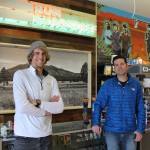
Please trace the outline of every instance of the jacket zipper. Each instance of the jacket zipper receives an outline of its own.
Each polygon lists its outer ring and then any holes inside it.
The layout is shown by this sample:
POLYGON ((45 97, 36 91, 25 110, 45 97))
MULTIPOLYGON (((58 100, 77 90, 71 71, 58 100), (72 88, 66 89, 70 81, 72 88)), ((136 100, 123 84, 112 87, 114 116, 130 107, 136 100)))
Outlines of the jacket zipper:
POLYGON ((123 87, 123 97, 124 95, 124 91, 125 87, 123 87))
POLYGON ((39 78, 38 76, 39 80, 39 81, 41 85, 41 90, 43 90, 43 78, 39 78))
POLYGON ((44 82, 40 81, 41 85, 41 90, 43 90, 43 83, 44 82))

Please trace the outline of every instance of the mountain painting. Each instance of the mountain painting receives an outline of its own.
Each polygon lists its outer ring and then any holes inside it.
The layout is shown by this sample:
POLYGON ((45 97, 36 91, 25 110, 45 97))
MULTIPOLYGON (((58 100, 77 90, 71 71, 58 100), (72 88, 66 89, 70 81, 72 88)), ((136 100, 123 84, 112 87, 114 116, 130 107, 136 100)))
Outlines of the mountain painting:
MULTIPOLYGON (((51 59, 46 63, 44 68, 54 77, 57 79, 60 92, 64 101, 65 109, 71 109, 82 108, 83 106, 83 99, 86 98, 91 98, 90 88, 91 82, 91 52, 80 51, 74 50, 68 50, 60 49, 48 48, 51 59)), ((14 110, 15 108, 13 96, 13 75, 17 70, 22 69, 29 67, 27 60, 28 48, 30 46, 10 45, 5 45, 1 44, 0 47, 0 53, 1 51, 0 60, 0 111, 14 110)), ((90 107, 90 102, 89 105, 90 107)))

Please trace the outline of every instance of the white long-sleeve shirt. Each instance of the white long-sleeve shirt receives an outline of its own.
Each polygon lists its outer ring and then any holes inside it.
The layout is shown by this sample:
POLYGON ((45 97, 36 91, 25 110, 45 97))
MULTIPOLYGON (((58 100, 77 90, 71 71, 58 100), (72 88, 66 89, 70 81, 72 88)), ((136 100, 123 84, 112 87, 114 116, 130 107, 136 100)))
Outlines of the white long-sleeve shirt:
POLYGON ((16 71, 13 78, 13 91, 15 103, 15 112, 14 125, 14 129, 15 135, 19 136, 32 137, 42 137, 50 135, 52 132, 52 127, 51 123, 52 119, 52 115, 48 116, 45 116, 45 111, 51 112, 53 114, 57 114, 63 112, 64 108, 64 104, 60 93, 56 79, 50 75, 45 71, 45 76, 42 80, 36 75, 36 71, 31 65, 30 68, 25 69, 16 71), (35 107, 34 105, 29 102, 29 99, 39 99, 41 100, 41 104, 40 108, 35 107), (55 95, 60 97, 59 101, 57 102, 50 102, 51 98, 55 95))

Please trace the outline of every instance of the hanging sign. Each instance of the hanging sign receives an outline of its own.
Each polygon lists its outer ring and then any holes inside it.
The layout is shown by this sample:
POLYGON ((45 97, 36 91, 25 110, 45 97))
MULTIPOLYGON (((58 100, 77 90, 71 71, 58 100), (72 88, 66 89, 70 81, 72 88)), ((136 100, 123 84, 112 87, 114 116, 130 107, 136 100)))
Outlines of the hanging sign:
POLYGON ((148 65, 143 65, 142 68, 142 72, 145 73, 150 73, 150 66, 148 65))
POLYGON ((76 11, 59 7, 54 6, 52 5, 40 3, 28 0, 0 0, 0 24, 4 24, 23 27, 39 29, 46 30, 61 32, 80 35, 92 37, 96 37, 96 32, 97 34, 96 27, 96 16, 94 15, 89 14, 76 11))

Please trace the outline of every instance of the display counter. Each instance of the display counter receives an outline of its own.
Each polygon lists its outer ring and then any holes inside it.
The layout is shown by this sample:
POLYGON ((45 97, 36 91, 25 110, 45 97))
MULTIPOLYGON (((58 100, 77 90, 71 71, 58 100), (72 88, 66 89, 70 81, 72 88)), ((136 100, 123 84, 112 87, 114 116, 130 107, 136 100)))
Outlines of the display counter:
MULTIPOLYGON (((100 136, 92 132, 91 125, 90 123, 85 125, 83 121, 74 121, 72 122, 57 123, 52 125, 53 126, 52 141, 52 146, 54 150, 78 150, 94 150, 92 149, 99 150, 106 150, 106 146, 103 134, 100 136)), ((150 127, 147 127, 143 136, 143 138, 141 142, 139 143, 138 144, 137 150, 149 150, 150 148, 150 141, 149 143, 150 135, 150 127)), ((0 138, 0 150, 9 150, 9 149, 13 150, 13 141, 15 140, 13 136, 9 137, 6 137, 0 138)))
MULTIPOLYGON (((93 132, 91 128, 91 124, 90 122, 78 121, 74 121, 70 122, 58 123, 52 124, 53 131, 52 136, 52 149, 55 150, 88 150, 94 150, 92 149, 99 150, 106 150, 106 146, 105 141, 103 136, 98 135, 94 133, 93 132)), ((0 150, 13 150, 13 143, 15 139, 13 135, 12 134, 9 136, 1 137, 0 140, 0 150)))
POLYGON ((92 149, 99 150, 106 150, 106 146, 104 138, 101 134, 101 136, 94 133, 93 132, 91 128, 91 123, 88 124, 82 121, 72 121, 74 122, 69 122, 53 124, 53 135, 52 133, 53 140, 53 144, 52 142, 53 149, 58 150, 82 150, 91 150, 89 149, 94 150, 92 149))

